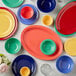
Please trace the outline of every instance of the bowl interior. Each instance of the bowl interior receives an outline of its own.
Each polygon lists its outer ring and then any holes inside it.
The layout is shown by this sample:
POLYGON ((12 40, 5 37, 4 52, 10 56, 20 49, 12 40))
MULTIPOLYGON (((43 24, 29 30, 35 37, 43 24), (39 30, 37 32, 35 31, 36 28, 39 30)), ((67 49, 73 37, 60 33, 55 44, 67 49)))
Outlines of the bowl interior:
POLYGON ((47 13, 51 11, 55 8, 56 4, 56 1, 54 0, 38 0, 37 3, 38 8, 43 12, 47 13))
POLYGON ((14 38, 11 38, 7 40, 5 44, 5 48, 8 53, 14 54, 18 52, 18 50, 19 52, 21 48, 21 44, 20 41, 14 38))
POLYGON ((21 16, 26 19, 30 19, 34 14, 34 12, 33 8, 30 7, 30 6, 26 6, 22 8, 21 11, 21 16))
POLYGON ((63 73, 67 73, 71 72, 74 66, 73 60, 69 57, 67 56, 63 56, 59 58, 57 62, 57 67, 59 71, 63 73))
POLYGON ((21 76, 29 76, 30 74, 30 69, 27 67, 22 67, 20 71, 21 76))
POLYGON ((49 55, 53 54, 56 50, 56 44, 54 43, 55 42, 49 39, 47 39, 45 40, 41 43, 41 50, 44 54, 49 55))
POLYGON ((47 25, 51 25, 53 23, 53 19, 50 15, 46 15, 44 16, 43 16, 42 20, 43 24, 47 25))

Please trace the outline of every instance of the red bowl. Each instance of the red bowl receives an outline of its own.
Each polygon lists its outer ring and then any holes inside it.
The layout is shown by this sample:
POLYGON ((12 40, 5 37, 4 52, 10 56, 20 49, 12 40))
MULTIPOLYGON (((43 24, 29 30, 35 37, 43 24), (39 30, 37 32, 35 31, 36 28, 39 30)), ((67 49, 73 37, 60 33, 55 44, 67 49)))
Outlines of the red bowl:
POLYGON ((33 17, 34 13, 34 11, 31 7, 27 6, 25 8, 24 6, 21 10, 21 16, 26 19, 29 19, 33 17))

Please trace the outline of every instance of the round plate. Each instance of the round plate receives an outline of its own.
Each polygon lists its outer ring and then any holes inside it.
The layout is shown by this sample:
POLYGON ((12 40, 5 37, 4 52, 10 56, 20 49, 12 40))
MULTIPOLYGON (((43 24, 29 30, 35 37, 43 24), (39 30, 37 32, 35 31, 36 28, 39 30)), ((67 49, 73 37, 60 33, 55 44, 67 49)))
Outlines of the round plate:
POLYGON ((73 2, 70 2, 61 9, 58 14, 56 19, 55 28, 57 33, 62 36, 67 36, 65 37, 70 36, 74 34, 75 34, 76 30, 76 10, 75 12, 76 8, 76 1, 71 1, 73 2))
POLYGON ((19 8, 18 13, 18 19, 19 19, 21 23, 28 25, 34 24, 38 19, 39 17, 39 13, 36 7, 30 4, 27 4, 23 5, 19 8), (22 17, 20 13, 22 8, 26 6, 30 6, 29 7, 33 8, 34 12, 34 16, 30 19, 26 19, 22 18, 22 17))
MULTIPOLYGON (((10 10, 4 7, 0 7, 0 10, 5 10, 5 12, 8 12, 11 16, 13 18, 14 24, 12 23, 14 25, 11 27, 11 29, 9 27, 10 31, 7 31, 6 29, 8 28, 5 29, 4 27, 0 27, 3 28, 4 30, 6 30, 5 35, 3 35, 3 37, 0 38, 0 40, 4 40, 7 39, 10 37, 16 32, 17 29, 18 22, 15 14, 10 10)), ((2 12, 2 14, 3 16, 0 15, 2 17, 5 16, 5 15, 3 15, 4 13, 2 12)), ((5 19, 1 19, 4 20, 4 22, 7 22, 7 21, 5 21, 5 19)), ((0 22, 4 25, 5 23, 0 22)), ((7 19, 9 19, 9 17, 7 19)), ((9 24, 9 21, 8 21, 9 24)), ((12 21, 10 20, 12 22, 12 21)), ((6 15, 7 15, 7 14, 6 15)), ((6 18, 6 17, 5 17, 6 18)))
POLYGON ((64 49, 66 52, 68 54, 72 56, 76 56, 76 38, 71 38, 67 40, 66 41, 64 44, 64 49))
POLYGON ((10 12, 6 10, 2 9, 0 9, 0 26, 1 24, 0 29, 0 38, 2 38, 8 36, 13 30, 15 26, 15 22, 14 18, 10 12))
POLYGON ((63 46, 61 41, 58 35, 50 29, 43 26, 35 25, 31 26, 30 26, 24 29, 21 35, 21 42, 25 50, 27 51, 32 55, 40 59, 47 60, 51 60, 55 59, 59 56, 60 56, 63 50, 63 46), (56 44, 57 48, 54 54, 50 55, 46 55, 42 53, 40 49, 40 45, 43 40, 46 40, 44 39, 49 39, 53 40, 56 44))
POLYGON ((29 67, 31 71, 31 76, 34 75, 35 71, 36 73, 36 64, 33 58, 27 55, 21 55, 17 57, 16 58, 13 62, 12 65, 12 70, 15 76, 20 76, 20 69, 23 67, 29 67))
POLYGON ((17 7, 21 5, 24 1, 25 0, 2 0, 5 5, 9 7, 17 7))

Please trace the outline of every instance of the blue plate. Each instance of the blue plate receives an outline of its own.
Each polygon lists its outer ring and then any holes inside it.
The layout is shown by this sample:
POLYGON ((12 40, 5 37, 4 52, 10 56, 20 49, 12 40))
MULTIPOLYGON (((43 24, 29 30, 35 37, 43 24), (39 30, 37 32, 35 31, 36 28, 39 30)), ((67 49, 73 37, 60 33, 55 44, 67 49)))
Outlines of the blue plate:
POLYGON ((36 70, 36 64, 33 58, 27 55, 21 55, 17 57, 16 58, 13 62, 12 65, 12 70, 15 76, 20 76, 20 69, 25 66, 30 68, 31 72, 30 76, 33 76, 35 74, 36 70))
POLYGON ((37 21, 39 17, 39 13, 36 7, 30 4, 24 4, 26 5, 22 5, 19 9, 17 14, 18 16, 19 21, 24 24, 29 25, 33 24, 37 21), (26 6, 30 6, 29 7, 33 8, 34 12, 34 16, 30 19, 24 19, 21 15, 20 13, 22 8, 26 6))
POLYGON ((72 71, 74 67, 74 63, 72 59, 68 56, 64 56, 66 55, 62 56, 57 60, 56 65, 57 68, 60 72, 64 73, 68 73, 72 71))
POLYGON ((48 13, 52 11, 55 7, 56 5, 56 1, 54 0, 38 0, 37 3, 37 5, 40 11, 41 10, 43 12, 48 13))

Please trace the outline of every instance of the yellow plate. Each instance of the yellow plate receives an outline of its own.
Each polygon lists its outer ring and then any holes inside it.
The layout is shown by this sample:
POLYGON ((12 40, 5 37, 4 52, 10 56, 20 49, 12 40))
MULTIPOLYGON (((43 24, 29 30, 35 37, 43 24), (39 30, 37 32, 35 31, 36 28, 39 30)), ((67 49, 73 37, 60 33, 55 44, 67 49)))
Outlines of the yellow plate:
POLYGON ((44 15, 46 16, 43 16, 42 21, 43 24, 49 26, 53 24, 53 20, 52 16, 48 15, 44 15))
POLYGON ((76 38, 71 38, 67 40, 64 44, 64 49, 66 52, 68 54, 72 56, 76 56, 76 38))
POLYGON ((15 26, 15 22, 14 18, 10 12, 6 10, 2 9, 0 9, 0 38, 6 37, 7 36, 13 31, 15 26))

